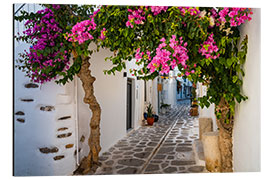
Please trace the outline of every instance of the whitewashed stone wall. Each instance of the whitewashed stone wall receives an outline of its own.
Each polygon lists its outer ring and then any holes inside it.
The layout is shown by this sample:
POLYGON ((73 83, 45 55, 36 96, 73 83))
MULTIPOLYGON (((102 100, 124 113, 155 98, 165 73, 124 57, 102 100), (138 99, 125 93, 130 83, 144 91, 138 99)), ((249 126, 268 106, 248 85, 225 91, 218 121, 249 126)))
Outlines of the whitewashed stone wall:
MULTIPOLYGON (((76 135, 75 130, 74 111, 75 107, 74 90, 74 82, 70 83, 65 86, 60 86, 53 82, 43 84, 31 83, 24 73, 14 68, 14 176, 25 176, 36 175, 40 176, 45 175, 68 175, 72 173, 76 167, 76 157, 74 154, 76 147, 75 141, 76 135)), ((14 62, 18 57, 18 53, 29 49, 29 44, 14 42, 14 62)), ((22 9, 30 12, 34 12, 42 8, 40 6, 31 4, 26 4, 22 9)), ((25 31, 23 23, 15 22, 15 33, 25 31)), ((23 4, 15 4, 14 12, 23 4)))
MULTIPOLYGON (((212 104, 207 108, 205 107, 203 108, 199 107, 199 117, 202 118, 212 118, 213 126, 213 131, 216 131, 217 130, 217 126, 215 112, 215 106, 216 105, 212 104)), ((201 97, 206 95, 207 93, 207 87, 203 85, 201 84, 203 83, 198 83, 197 86, 197 91, 198 97, 201 97)))
POLYGON ((233 140, 234 146, 233 145, 234 158, 234 171, 239 172, 256 172, 260 171, 261 167, 261 135, 261 130, 261 71, 261 10, 257 8, 253 10, 254 14, 252 16, 252 20, 241 27, 241 35, 243 39, 246 34, 248 35, 248 50, 246 62, 244 66, 245 76, 243 79, 243 86, 242 90, 244 94, 248 96, 248 100, 242 103, 236 107, 235 121, 235 125, 233 135, 233 140))
MULTIPOLYGON (((260 93, 261 89, 260 65, 261 61, 261 54, 260 56, 261 48, 261 33, 261 13, 260 9, 254 7, 253 11, 252 20, 246 23, 240 27, 240 32, 243 39, 246 34, 248 35, 248 50, 246 62, 244 66, 245 76, 243 79, 243 86, 242 90, 244 94, 248 96, 248 100, 236 106, 235 119, 234 123, 235 123, 233 134, 233 164, 235 172, 256 172, 260 171, 261 155, 260 153, 261 149, 261 138, 260 140, 261 128, 260 129, 261 122, 260 109, 261 97, 260 93)), ((214 105, 212 105, 208 108, 200 109, 200 117, 212 117, 214 125, 214 131, 217 127, 215 123, 214 105)), ((206 87, 199 84, 199 96, 205 95, 206 91, 206 87)))

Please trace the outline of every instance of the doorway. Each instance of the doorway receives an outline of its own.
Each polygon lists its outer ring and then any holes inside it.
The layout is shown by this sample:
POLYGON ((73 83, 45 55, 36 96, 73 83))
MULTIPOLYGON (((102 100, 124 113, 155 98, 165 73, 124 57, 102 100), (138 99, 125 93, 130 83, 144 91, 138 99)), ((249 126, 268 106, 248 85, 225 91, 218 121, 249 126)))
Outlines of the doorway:
POLYGON ((127 81, 127 95, 126 110, 126 129, 128 132, 131 128, 132 130, 132 92, 133 94, 132 89, 132 79, 128 78, 127 81))

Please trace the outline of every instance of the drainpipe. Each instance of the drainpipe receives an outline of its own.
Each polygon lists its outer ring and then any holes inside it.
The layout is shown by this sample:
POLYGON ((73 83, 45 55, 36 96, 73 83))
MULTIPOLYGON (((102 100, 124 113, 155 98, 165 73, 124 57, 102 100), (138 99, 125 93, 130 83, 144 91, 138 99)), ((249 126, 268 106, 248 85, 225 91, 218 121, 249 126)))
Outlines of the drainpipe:
POLYGON ((78 120, 78 89, 77 91, 78 85, 78 80, 77 80, 78 78, 76 77, 74 78, 75 82, 74 80, 75 92, 75 133, 76 149, 76 163, 77 167, 80 165, 79 160, 79 135, 78 120))

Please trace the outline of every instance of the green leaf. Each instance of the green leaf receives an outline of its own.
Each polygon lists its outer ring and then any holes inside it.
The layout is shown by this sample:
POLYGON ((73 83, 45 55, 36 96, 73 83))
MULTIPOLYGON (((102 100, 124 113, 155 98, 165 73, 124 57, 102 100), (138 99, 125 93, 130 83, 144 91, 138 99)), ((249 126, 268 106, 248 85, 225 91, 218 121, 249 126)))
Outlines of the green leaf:
POLYGON ((128 35, 128 29, 126 29, 123 31, 123 34, 126 38, 128 35))
POLYGON ((232 58, 228 58, 227 61, 227 67, 231 67, 232 63, 233 63, 233 59, 232 58))
POLYGON ((234 83, 238 80, 238 76, 234 75, 233 78, 233 83, 234 83))
POLYGON ((118 72, 119 71, 120 72, 121 71, 123 67, 122 67, 120 63, 116 68, 118 72))

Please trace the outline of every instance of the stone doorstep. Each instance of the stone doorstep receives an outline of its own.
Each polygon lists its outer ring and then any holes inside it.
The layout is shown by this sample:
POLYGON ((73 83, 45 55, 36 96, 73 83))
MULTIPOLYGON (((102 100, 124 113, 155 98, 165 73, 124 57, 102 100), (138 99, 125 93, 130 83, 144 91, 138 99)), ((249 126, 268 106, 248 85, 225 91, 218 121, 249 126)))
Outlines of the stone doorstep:
POLYGON ((200 166, 205 166, 205 160, 204 156, 203 145, 201 140, 195 140, 192 146, 193 146, 195 157, 196 164, 200 166))

